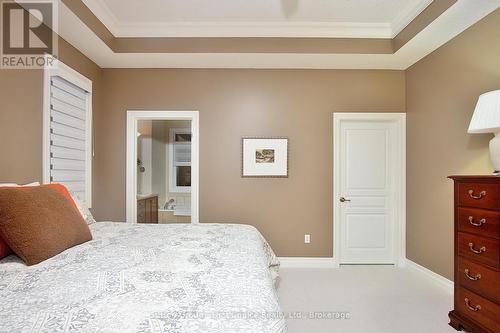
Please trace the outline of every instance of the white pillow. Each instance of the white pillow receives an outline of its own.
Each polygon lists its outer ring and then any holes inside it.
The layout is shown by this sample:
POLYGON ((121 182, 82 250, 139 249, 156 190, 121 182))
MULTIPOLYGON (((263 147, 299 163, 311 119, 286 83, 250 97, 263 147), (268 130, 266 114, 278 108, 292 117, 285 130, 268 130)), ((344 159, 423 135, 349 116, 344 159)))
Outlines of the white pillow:
POLYGON ((81 214, 83 218, 87 223, 89 225, 95 223, 96 223, 96 221, 90 211, 84 200, 83 200, 75 193, 69 190, 68 190, 71 196, 78 208, 78 209, 81 214))
POLYGON ((0 187, 16 187, 33 186, 38 186, 41 184, 38 182, 32 182, 34 183, 24 184, 26 185, 21 185, 14 183, 0 183, 0 187))

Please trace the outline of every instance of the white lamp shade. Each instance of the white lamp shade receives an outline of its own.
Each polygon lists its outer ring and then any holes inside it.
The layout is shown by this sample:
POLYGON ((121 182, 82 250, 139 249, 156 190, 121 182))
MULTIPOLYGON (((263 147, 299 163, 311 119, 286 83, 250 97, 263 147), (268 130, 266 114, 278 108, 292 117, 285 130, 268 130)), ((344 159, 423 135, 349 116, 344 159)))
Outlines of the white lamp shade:
POLYGON ((495 133, 500 132, 500 90, 495 90, 481 95, 478 100, 468 129, 468 133, 495 133))

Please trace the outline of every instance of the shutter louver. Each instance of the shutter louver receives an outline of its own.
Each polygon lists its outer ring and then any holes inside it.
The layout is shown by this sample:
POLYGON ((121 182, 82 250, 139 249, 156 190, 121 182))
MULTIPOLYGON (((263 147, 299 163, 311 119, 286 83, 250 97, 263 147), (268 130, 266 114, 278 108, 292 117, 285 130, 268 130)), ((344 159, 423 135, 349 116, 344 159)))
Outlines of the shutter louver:
POLYGON ((87 124, 86 114, 88 99, 88 92, 57 76, 52 76, 50 84, 50 181, 54 183, 59 183, 63 184, 70 190, 78 194, 82 199, 86 199, 86 158, 87 154, 86 129, 87 124))

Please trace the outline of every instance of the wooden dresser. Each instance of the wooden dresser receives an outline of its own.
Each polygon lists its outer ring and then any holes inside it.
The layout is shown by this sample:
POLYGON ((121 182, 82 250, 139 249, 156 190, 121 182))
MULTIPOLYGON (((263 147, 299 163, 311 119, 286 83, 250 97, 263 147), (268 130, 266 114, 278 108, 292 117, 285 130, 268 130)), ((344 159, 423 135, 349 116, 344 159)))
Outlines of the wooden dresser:
POLYGON ((470 332, 487 332, 496 333, 500 332, 500 268, 499 263, 500 241, 500 177, 490 176, 450 176, 454 181, 454 213, 455 217, 454 228, 454 310, 449 313, 450 325, 458 330, 464 329, 470 332))

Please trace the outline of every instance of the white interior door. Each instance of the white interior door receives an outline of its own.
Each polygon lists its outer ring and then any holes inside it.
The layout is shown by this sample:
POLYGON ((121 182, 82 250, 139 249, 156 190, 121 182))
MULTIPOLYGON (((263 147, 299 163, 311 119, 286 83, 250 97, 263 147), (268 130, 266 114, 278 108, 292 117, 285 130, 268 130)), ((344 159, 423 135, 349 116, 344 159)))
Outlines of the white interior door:
POLYGON ((338 150, 336 157, 336 165, 338 169, 336 173, 336 203, 338 223, 336 241, 340 242, 336 248, 340 251, 339 264, 397 264, 399 243, 397 237, 402 215, 399 208, 403 193, 401 193, 403 159, 402 148, 403 140, 401 127, 403 122, 397 116, 385 114, 358 114, 360 119, 351 119, 354 115, 336 121, 336 141, 335 146, 338 150))

